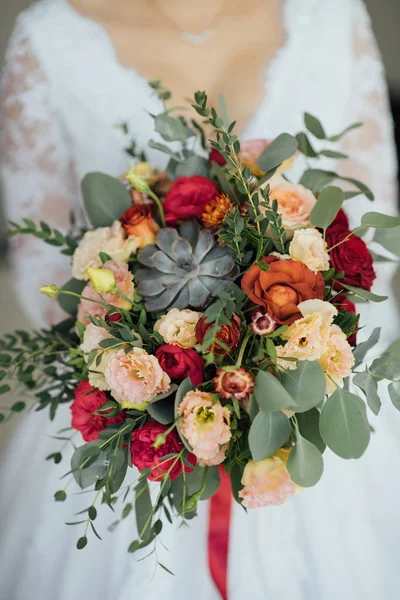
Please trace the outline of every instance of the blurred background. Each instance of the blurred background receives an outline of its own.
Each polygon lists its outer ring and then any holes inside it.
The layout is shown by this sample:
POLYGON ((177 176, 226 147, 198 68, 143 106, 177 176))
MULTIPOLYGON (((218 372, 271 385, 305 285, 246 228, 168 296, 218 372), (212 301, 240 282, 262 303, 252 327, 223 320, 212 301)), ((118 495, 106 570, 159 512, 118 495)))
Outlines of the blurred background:
MULTIPOLYGON (((398 32, 398 25, 400 21, 400 0, 366 0, 366 4, 371 15, 374 29, 383 58, 385 64, 389 87, 392 110, 395 124, 395 132, 398 148, 400 151, 400 71, 398 59, 400 52, 400 40, 398 32)), ((18 299, 13 291, 11 276, 7 267, 7 239, 5 234, 6 228, 0 196, 0 304, 1 308, 0 319, 0 336, 17 328, 24 329, 28 324, 19 305, 18 299)), ((0 0, 0 64, 2 65, 6 46, 17 14, 32 3, 28 0, 0 0)), ((0 452, 5 446, 13 430, 13 426, 1 428, 0 452)), ((2 403, 8 401, 2 395, 2 403)), ((15 427, 17 419, 12 420, 15 427)))

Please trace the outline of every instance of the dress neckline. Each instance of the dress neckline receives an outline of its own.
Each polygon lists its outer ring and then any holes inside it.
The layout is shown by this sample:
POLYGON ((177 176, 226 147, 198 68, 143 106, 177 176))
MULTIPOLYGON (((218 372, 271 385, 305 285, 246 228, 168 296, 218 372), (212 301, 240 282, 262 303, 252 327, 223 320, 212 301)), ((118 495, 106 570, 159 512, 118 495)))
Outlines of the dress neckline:
MULTIPOLYGON (((285 38, 283 44, 275 50, 271 58, 268 62, 262 69, 262 98, 245 124, 242 130, 238 133, 242 139, 248 138, 248 133, 255 130, 255 125, 259 122, 260 117, 267 109, 269 94, 269 85, 272 78, 272 72, 276 71, 277 66, 283 59, 287 52, 291 42, 297 19, 293 19, 298 0, 283 0, 283 4, 281 8, 284 36, 285 38)), ((67 0, 57 0, 62 5, 63 5, 68 14, 76 21, 91 28, 92 32, 103 42, 107 53, 110 58, 119 71, 121 75, 125 74, 135 79, 142 89, 148 89, 148 81, 135 67, 124 64, 121 60, 111 36, 106 27, 102 22, 81 13, 67 0)))

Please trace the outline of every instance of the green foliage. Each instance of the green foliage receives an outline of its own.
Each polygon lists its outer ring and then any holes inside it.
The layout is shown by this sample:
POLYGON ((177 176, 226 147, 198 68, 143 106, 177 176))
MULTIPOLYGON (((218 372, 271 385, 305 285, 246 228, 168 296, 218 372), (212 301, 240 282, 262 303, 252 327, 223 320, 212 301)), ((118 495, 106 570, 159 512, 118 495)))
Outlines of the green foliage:
POLYGON ((79 240, 82 235, 83 231, 76 235, 68 234, 64 234, 57 229, 51 227, 46 223, 41 220, 39 226, 29 219, 25 218, 23 219, 24 225, 20 225, 12 221, 9 221, 11 227, 6 234, 10 237, 21 234, 30 234, 40 239, 44 242, 48 244, 59 248, 61 253, 65 255, 71 256, 74 252, 77 246, 79 240))
POLYGON ((317 408, 313 408, 306 412, 296 414, 296 419, 299 430, 302 436, 309 441, 323 453, 326 447, 325 443, 322 439, 319 429, 320 413, 317 408))
POLYGON ((322 409, 320 419, 320 430, 322 438, 329 448, 339 456, 346 459, 361 457, 365 451, 369 443, 370 437, 370 427, 367 418, 365 404, 359 397, 341 388, 337 388, 335 392, 328 398, 322 409))
MULTIPOLYGON (((80 298, 76 296, 64 294, 60 293, 57 297, 57 300, 62 309, 67 313, 73 316, 76 316, 78 309, 80 298)), ((75 294, 81 294, 87 282, 78 280, 72 277, 61 289, 67 292, 72 292, 75 294)))
POLYGON ((323 402, 325 395, 326 383, 324 371, 317 361, 298 361, 297 365, 295 370, 287 370, 282 379, 282 384, 288 394, 293 399, 296 413, 300 413, 308 411, 323 402))
POLYGON ((256 416, 250 428, 249 435, 249 445, 252 457, 256 461, 262 460, 271 456, 287 442, 290 434, 290 422, 286 415, 279 411, 268 412, 261 410, 256 416))
POLYGON ((339 188, 335 186, 327 186, 320 193, 316 203, 311 212, 310 216, 310 220, 313 225, 320 228, 325 229, 333 222, 343 203, 344 199, 344 192, 339 188))
POLYGON ((278 167, 286 160, 292 157, 295 153, 298 147, 298 141, 291 134, 283 133, 273 140, 262 152, 257 161, 257 165, 262 171, 266 172, 278 167))
POLYGON ((121 181, 115 178, 100 172, 87 173, 83 179, 81 185, 84 204, 87 215, 93 227, 102 227, 111 226, 114 221, 121 218, 124 212, 132 206, 132 200, 128 191, 121 181))
POLYGON ((381 401, 378 394, 377 378, 372 375, 368 370, 368 367, 364 372, 355 374, 353 378, 353 383, 363 391, 366 397, 368 406, 372 411, 375 415, 378 415, 381 407, 381 401))
POLYGON ((323 459, 321 453, 318 448, 300 434, 298 428, 296 431, 296 442, 290 453, 287 465, 288 470, 292 480, 297 484, 303 487, 310 487, 316 485, 320 479, 323 473, 323 459))
MULTIPOLYGON (((382 228, 382 229, 400 228, 400 217, 396 217, 376 212, 368 212, 363 215, 361 219, 361 227, 370 227, 378 229, 382 228)), ((399 235, 399 230, 397 229, 397 235, 399 235)))
POLYGON ((374 236, 374 241, 380 244, 384 248, 396 256, 400 256, 400 239, 399 232, 396 227, 389 229, 376 229, 374 236))
POLYGON ((298 408, 295 400, 275 376, 268 372, 260 370, 257 374, 255 383, 254 394, 255 398, 260 409, 264 411, 277 411, 286 408, 293 409, 293 410, 298 408))

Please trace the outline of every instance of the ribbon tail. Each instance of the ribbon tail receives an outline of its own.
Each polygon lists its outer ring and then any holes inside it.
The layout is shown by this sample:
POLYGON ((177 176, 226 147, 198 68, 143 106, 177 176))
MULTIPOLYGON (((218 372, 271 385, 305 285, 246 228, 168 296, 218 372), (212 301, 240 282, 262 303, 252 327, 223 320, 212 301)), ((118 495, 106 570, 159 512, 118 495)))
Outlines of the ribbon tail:
POLYGON ((219 488, 215 495, 211 498, 210 503, 208 535, 208 559, 210 572, 216 586, 223 600, 227 600, 227 590, 228 584, 227 580, 228 562, 229 538, 230 523, 232 508, 232 494, 229 474, 224 474, 224 468, 219 466, 221 483, 219 488))

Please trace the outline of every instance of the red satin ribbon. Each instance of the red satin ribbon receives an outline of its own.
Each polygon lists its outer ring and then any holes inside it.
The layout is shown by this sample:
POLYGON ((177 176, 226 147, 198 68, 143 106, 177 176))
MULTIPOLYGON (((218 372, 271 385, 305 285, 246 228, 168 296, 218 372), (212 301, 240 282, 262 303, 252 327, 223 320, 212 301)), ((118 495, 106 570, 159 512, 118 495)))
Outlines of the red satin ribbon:
POLYGON ((232 503, 232 494, 230 480, 230 476, 224 473, 224 467, 219 467, 220 473, 221 483, 217 492, 210 500, 209 522, 208 535, 208 555, 209 567, 211 574, 216 586, 220 593, 223 600, 227 600, 227 576, 228 562, 229 532, 232 503))

